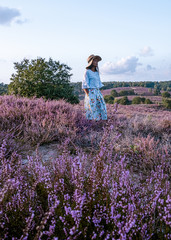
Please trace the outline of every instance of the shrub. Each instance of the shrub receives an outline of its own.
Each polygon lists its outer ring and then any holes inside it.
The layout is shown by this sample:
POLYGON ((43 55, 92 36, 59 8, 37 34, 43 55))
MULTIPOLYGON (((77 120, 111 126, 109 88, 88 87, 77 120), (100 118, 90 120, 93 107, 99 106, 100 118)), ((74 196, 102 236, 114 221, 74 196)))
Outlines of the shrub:
POLYGON ((13 96, 0 96, 0 239, 50 239, 67 240, 106 239, 135 239, 139 240, 150 239, 171 239, 170 229, 171 225, 170 220, 170 174, 171 170, 170 155, 169 131, 171 126, 169 119, 169 111, 163 111, 143 106, 126 106, 108 105, 108 120, 102 123, 85 120, 83 105, 72 105, 63 101, 46 101, 42 99, 35 99, 17 98, 13 96), (17 153, 20 146, 15 145, 14 141, 24 140, 28 144, 30 138, 41 144, 42 140, 56 141, 56 137, 60 138, 59 147, 55 153, 50 153, 55 144, 44 146, 44 152, 40 151, 41 147, 24 161, 21 156, 17 153), (85 146, 89 141, 90 145, 89 151, 79 146, 85 146), (45 149, 49 154, 49 158, 44 158, 45 149), (74 139, 81 144, 76 146, 74 139), (158 132, 159 138, 155 139, 158 132), (24 135, 25 139, 19 139, 24 135), (10 135, 14 131, 15 135, 10 135))
POLYGON ((0 96, 0 138, 3 132, 7 134, 8 132, 9 138, 11 137, 11 141, 15 139, 19 143, 21 142, 33 145, 41 144, 53 141, 54 140, 60 141, 69 134, 71 138, 76 138, 77 133, 81 132, 88 127, 88 122, 85 117, 82 111, 78 108, 63 100, 56 101, 40 99, 31 99, 12 96, 0 96))
POLYGON ((150 99, 146 98, 148 99, 145 99, 145 104, 152 104, 153 103, 150 99))
POLYGON ((46 99, 56 100, 63 99, 71 103, 78 103, 79 101, 78 97, 73 93, 73 88, 70 84, 70 78, 72 74, 68 72, 72 69, 65 64, 60 64, 60 62, 54 61, 50 57, 48 61, 42 58, 34 59, 30 61, 27 59, 25 59, 19 63, 18 62, 14 63, 16 72, 17 73, 13 74, 12 73, 11 82, 8 86, 8 93, 25 97, 32 97, 34 96, 38 98, 43 97, 46 99))
POLYGON ((8 85, 3 83, 0 83, 0 95, 4 95, 7 94, 8 89, 8 85))
POLYGON ((128 96, 124 96, 124 97, 120 99, 119 103, 122 105, 126 105, 130 104, 130 102, 127 97, 128 96))
POLYGON ((171 99, 166 98, 162 98, 162 100, 163 106, 167 108, 167 109, 171 109, 171 99))
POLYGON ((114 97, 114 98, 119 96, 118 92, 116 90, 112 90, 110 93, 110 95, 114 97))
POLYGON ((139 97, 134 97, 132 101, 132 104, 141 104, 141 98, 139 97))
MULTIPOLYGON (((162 153, 158 151, 154 151, 156 147, 156 142, 152 139, 148 138, 138 142, 136 146, 132 146, 128 155, 115 154, 114 145, 110 140, 112 133, 116 131, 115 126, 110 125, 104 129, 104 133, 102 137, 99 150, 97 154, 88 156, 77 149, 76 154, 72 156, 68 149, 70 144, 69 140, 61 145, 63 149, 63 153, 48 163, 42 161, 41 157, 28 157, 28 163, 23 166, 20 156, 14 152, 9 158, 5 157, 6 145, 4 141, 0 148, 0 239, 75 239, 77 240, 82 239, 150 239, 152 235, 156 239, 170 239, 170 223, 169 219, 170 197, 170 186, 168 170, 168 156, 167 151, 162 153), (133 155, 136 159, 142 170, 147 168, 150 163, 152 167, 143 178, 142 174, 138 174, 138 178, 132 176, 131 171, 127 162, 131 162, 133 155)), ((118 134, 113 141, 119 139, 118 134)))
POLYGON ((109 104, 113 104, 114 102, 114 97, 110 95, 105 95, 104 98, 105 102, 109 104))
POLYGON ((160 89, 156 88, 154 90, 154 95, 158 96, 158 95, 162 94, 161 93, 160 89))
POLYGON ((139 98, 141 99, 141 103, 145 103, 146 98, 144 97, 139 98))
POLYGON ((123 90, 119 92, 119 96, 126 96, 131 95, 135 95, 135 94, 134 90, 123 90))
POLYGON ((170 93, 166 91, 167 92, 163 92, 162 95, 163 98, 169 98, 170 97, 170 93))
POLYGON ((114 103, 118 103, 119 105, 121 98, 119 99, 120 98, 115 98, 114 101, 114 103))

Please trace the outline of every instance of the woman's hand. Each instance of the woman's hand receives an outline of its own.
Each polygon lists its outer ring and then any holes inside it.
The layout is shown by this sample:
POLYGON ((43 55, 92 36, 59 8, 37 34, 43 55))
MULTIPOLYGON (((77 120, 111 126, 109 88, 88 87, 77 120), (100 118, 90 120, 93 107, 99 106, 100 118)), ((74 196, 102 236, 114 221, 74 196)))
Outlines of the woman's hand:
POLYGON ((87 89, 83 89, 87 96, 89 96, 89 90, 87 89))

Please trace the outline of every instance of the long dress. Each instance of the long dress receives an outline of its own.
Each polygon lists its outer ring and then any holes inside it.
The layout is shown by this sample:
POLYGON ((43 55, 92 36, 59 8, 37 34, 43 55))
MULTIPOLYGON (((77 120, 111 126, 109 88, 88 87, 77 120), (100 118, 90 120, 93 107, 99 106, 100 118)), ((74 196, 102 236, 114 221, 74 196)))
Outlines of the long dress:
POLYGON ((86 93, 85 96, 84 103, 86 118, 90 120, 97 120, 95 121, 102 120, 107 120, 107 111, 105 102, 102 94, 101 93, 100 88, 105 85, 103 85, 100 79, 99 72, 97 71, 93 72, 92 70, 88 69, 87 69, 84 75, 84 77, 82 83, 82 89, 88 89, 89 91, 88 97, 86 93))

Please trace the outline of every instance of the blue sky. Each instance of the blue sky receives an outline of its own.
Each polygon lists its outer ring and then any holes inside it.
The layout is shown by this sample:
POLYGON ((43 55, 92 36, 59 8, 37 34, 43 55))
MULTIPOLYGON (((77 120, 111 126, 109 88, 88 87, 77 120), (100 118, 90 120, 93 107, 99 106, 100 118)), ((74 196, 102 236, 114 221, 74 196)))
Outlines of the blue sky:
POLYGON ((70 0, 6 0, 0 0, 0 82, 9 83, 11 74, 15 72, 13 62, 20 62, 23 58, 27 58, 31 59, 41 57, 48 59, 51 58, 66 64, 72 68, 72 76, 71 81, 75 82, 81 81, 87 64, 88 55, 95 54, 99 55, 103 58, 99 65, 102 81, 154 81, 171 80, 171 13, 170 15, 171 4, 171 0, 96 0, 92 1, 70 0))

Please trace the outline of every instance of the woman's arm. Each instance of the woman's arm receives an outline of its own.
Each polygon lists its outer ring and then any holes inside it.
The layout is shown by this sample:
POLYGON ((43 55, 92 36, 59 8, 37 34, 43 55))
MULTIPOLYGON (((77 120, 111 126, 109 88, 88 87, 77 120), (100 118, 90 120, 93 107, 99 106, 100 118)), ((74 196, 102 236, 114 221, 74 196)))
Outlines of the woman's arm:
POLYGON ((88 97, 89 91, 86 87, 86 89, 83 89, 83 90, 86 94, 88 97))
POLYGON ((84 74, 83 80, 82 83, 82 88, 86 95, 88 96, 89 92, 89 87, 90 89, 89 82, 89 77, 87 69, 84 74))

